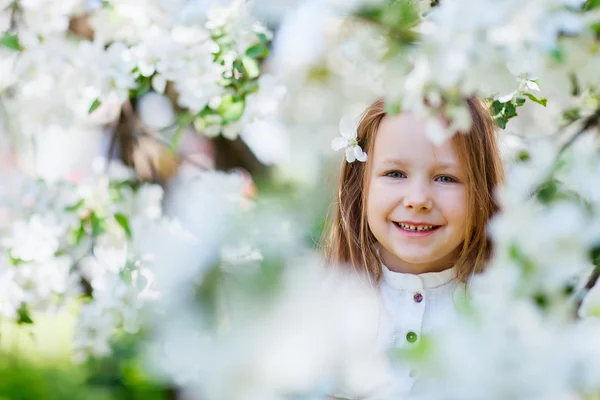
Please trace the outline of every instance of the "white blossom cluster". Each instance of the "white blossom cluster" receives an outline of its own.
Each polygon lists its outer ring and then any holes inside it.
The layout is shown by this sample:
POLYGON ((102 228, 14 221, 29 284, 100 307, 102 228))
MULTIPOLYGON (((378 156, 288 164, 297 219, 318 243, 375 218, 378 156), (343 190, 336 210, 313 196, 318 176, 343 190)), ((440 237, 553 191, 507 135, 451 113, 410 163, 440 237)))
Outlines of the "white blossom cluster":
MULTIPOLYGON (((556 111, 549 120, 556 123, 561 112, 579 104, 579 95, 573 96, 575 83, 582 94, 600 84, 598 74, 597 40, 592 26, 600 21, 600 10, 583 11, 584 0, 529 1, 525 6, 517 0, 453 1, 440 1, 438 6, 430 8, 431 1, 420 1, 417 5, 422 14, 421 22, 411 30, 417 37, 416 42, 402 46, 385 39, 387 27, 347 18, 348 10, 342 13, 330 0, 295 2, 283 15, 281 28, 274 45, 275 72, 281 75, 290 89, 292 99, 288 114, 297 123, 307 123, 309 133, 316 124, 332 123, 330 116, 357 115, 364 106, 358 99, 373 99, 381 95, 404 110, 413 112, 429 120, 428 132, 433 140, 440 141, 458 131, 466 131, 470 126, 469 116, 460 97, 475 95, 517 104, 517 99, 531 96, 542 103, 545 97, 551 97, 556 111), (452 123, 446 127, 437 117, 441 110, 452 123)), ((362 1, 351 4, 350 9, 385 3, 376 1, 362 1)))
MULTIPOLYGON (((170 81, 175 96, 169 95, 179 107, 194 116, 207 107, 215 111, 196 125, 200 133, 215 136, 221 133, 234 140, 247 124, 270 114, 265 104, 272 92, 277 99, 282 89, 276 85, 267 85, 264 96, 257 89, 250 92, 245 105, 249 112, 233 118, 244 117, 244 122, 237 123, 224 120, 222 100, 231 94, 231 89, 224 86, 222 81, 235 78, 232 64, 254 45, 265 44, 271 39, 272 33, 249 15, 244 1, 179 1, 135 0, 102 2, 78 0, 56 1, 7 1, 0 5, 0 33, 11 37, 11 49, 0 45, 0 99, 10 122, 8 133, 31 136, 42 135, 58 126, 64 129, 76 127, 85 132, 95 126, 115 121, 124 102, 149 90, 164 94, 170 81), (227 49, 219 45, 227 42, 227 49)), ((254 59, 248 58, 247 68, 258 68, 254 59)), ((260 76, 260 71, 252 70, 252 77, 260 76)))
MULTIPOLYGON (((114 122, 132 92, 150 88, 163 95, 147 113, 169 113, 169 119, 151 115, 157 127, 174 118, 169 98, 193 117, 188 122, 205 135, 235 138, 242 132, 272 131, 260 122, 283 107, 284 115, 275 122, 291 130, 292 169, 320 171, 320 149, 327 148, 341 114, 353 114, 373 98, 383 95, 389 103, 431 119, 430 132, 436 141, 468 128, 469 117, 459 98, 470 95, 487 96, 498 101, 497 121, 510 105, 528 110, 522 98, 547 104, 547 112, 504 141, 514 140, 516 153, 526 150, 527 160, 509 164, 507 182, 497 193, 502 209, 488 228, 496 244, 489 270, 472 280, 470 302, 464 305, 464 317, 438 337, 424 338, 420 354, 399 354, 398 363, 413 363, 420 376, 415 399, 484 399, 492 398, 581 399, 600 392, 600 284, 587 291, 584 286, 594 267, 589 257, 592 249, 600 250, 600 206, 598 142, 588 135, 555 160, 564 142, 549 134, 562 112, 576 106, 580 123, 598 110, 598 39, 588 27, 598 21, 598 11, 582 11, 583 0, 447 0, 432 8, 430 1, 418 1, 421 23, 414 27, 415 42, 393 50, 379 26, 345 17, 362 6, 382 6, 383 1, 306 0, 282 2, 274 13, 283 15, 275 42, 275 55, 269 62, 277 76, 258 74, 251 59, 244 66, 260 86, 236 106, 222 84, 243 52, 270 39, 270 33, 249 15, 246 1, 127 0, 101 1, 0 0, 2 41, 19 50, 0 47, 0 106, 5 129, 23 139, 65 128, 83 135, 91 127, 114 122), (74 37, 68 32, 77 21, 87 23, 95 38, 74 37), (453 121, 448 128, 439 124, 440 108, 453 121), (219 55, 223 37, 230 47, 219 55), (539 193, 539 185, 556 185, 539 193)), ((247 195, 251 181, 241 173, 207 172, 188 174, 183 168, 165 195, 158 185, 133 185, 134 173, 119 164, 94 163, 94 174, 70 183, 60 178, 52 183, 16 175, 0 180, 0 319, 35 324, 35 313, 53 311, 80 300, 74 343, 76 359, 109 354, 111 341, 118 332, 136 333, 145 325, 152 333, 147 364, 165 374, 191 398, 246 399, 321 398, 339 386, 366 397, 391 372, 384 356, 372 348, 377 325, 376 294, 358 282, 321 269, 322 260, 306 256, 302 216, 295 203, 273 202, 262 208, 247 195)), ((343 123, 335 148, 346 148, 348 160, 366 161, 353 126, 343 123)))
POLYGON ((144 300, 152 298, 151 282, 153 277, 144 265, 143 254, 136 250, 132 240, 136 225, 161 218, 162 212, 162 188, 146 184, 135 191, 131 183, 134 176, 131 170, 115 163, 108 164, 100 159, 94 162, 95 174, 75 184, 67 181, 49 182, 15 175, 2 186, 2 195, 0 235, 1 262, 0 279, 3 289, 0 303, 1 319, 22 323, 34 323, 36 313, 59 311, 83 299, 74 340, 74 347, 78 360, 90 355, 106 355, 109 350, 109 342, 120 328, 135 332, 139 323, 139 313, 144 300))

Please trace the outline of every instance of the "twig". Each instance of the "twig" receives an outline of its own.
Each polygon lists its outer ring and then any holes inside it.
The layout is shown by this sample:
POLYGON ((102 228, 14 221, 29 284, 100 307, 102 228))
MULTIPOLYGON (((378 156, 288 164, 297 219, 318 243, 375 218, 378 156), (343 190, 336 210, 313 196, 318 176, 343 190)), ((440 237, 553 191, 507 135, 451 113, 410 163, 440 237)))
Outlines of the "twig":
POLYGON ((597 125, 600 121, 600 107, 594 111, 595 112, 584 120, 583 125, 580 130, 579 130, 565 143, 561 147, 557 155, 557 158, 561 156, 577 139, 590 129, 597 125))
POLYGON ((20 8, 18 4, 18 0, 15 0, 7 7, 11 9, 10 24, 10 31, 14 31, 15 30, 17 26, 16 19, 16 15, 20 8))
POLYGON ((600 276, 600 266, 596 266, 596 267, 588 279, 585 286, 577 297, 576 306, 574 310, 574 317, 577 318, 584 299, 586 296, 597 283, 600 276))
POLYGON ((173 151, 171 143, 162 136, 159 132, 165 132, 176 126, 174 125, 169 126, 159 131, 154 130, 146 125, 133 110, 130 102, 125 102, 130 104, 128 108, 124 106, 123 111, 131 123, 132 123, 135 130, 154 140, 165 147, 175 155, 180 161, 184 161, 202 170, 206 170, 209 168, 184 154, 179 154, 173 151))
POLYGON ((599 125, 600 119, 600 107, 595 110, 593 114, 584 119, 581 128, 565 143, 561 147, 557 153, 551 168, 546 177, 536 188, 533 192, 533 194, 538 193, 541 189, 552 177, 554 173, 554 169, 558 161, 565 151, 575 143, 582 135, 595 126, 599 125))

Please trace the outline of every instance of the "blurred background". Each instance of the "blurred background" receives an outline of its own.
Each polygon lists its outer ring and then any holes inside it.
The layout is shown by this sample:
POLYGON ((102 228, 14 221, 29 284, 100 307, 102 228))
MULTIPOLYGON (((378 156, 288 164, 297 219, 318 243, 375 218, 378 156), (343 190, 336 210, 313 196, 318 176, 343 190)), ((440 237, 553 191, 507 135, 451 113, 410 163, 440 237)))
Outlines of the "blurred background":
MULTIPOLYGON (((508 184, 499 193, 506 210, 493 230, 499 248, 482 302, 481 333, 517 331, 524 337, 546 337, 544 352, 533 346, 491 353, 511 341, 507 336, 495 336, 470 360, 474 365, 492 365, 503 356, 534 371, 556 366, 551 377, 507 376, 485 369, 488 379, 465 378, 456 388, 491 399, 511 393, 536 393, 541 398, 600 398, 600 353, 595 328, 574 326, 578 317, 600 318, 600 290, 592 291, 600 273, 600 208, 598 140, 600 66, 598 1, 536 0, 525 6, 516 1, 347 0, 0 0, 0 399, 318 399, 330 392, 332 382, 342 382, 359 393, 384 375, 385 363, 368 352, 366 329, 374 314, 373 292, 319 270, 325 223, 336 199, 337 174, 345 155, 331 148, 333 138, 352 135, 339 124, 343 116, 355 121, 367 104, 383 96, 391 113, 405 109, 434 122, 430 133, 435 141, 465 127, 463 97, 474 95, 484 98, 498 125, 508 184), (548 359, 540 356, 569 340, 578 350, 548 359), (449 129, 438 126, 440 113, 453 123, 449 129), (563 393, 548 384, 561 381, 563 393)), ((454 377, 459 364, 437 362, 425 349, 402 359, 432 363, 444 377, 454 377)), ((443 385, 428 398, 462 398, 443 385)), ((447 335, 467 342, 478 333, 456 330, 447 335)))

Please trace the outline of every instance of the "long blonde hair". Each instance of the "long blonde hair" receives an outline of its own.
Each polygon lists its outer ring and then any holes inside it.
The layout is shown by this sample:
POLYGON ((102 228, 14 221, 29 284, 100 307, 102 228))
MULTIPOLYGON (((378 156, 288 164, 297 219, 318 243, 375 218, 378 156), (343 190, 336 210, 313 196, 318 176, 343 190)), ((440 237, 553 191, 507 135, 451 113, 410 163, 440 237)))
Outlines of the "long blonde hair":
MULTIPOLYGON (((468 175, 467 184, 467 219, 465 237, 456 265, 457 269, 457 279, 465 283, 472 274, 482 271, 491 254, 492 248, 491 242, 486 233, 487 222, 500 209, 494 197, 494 190, 504 179, 504 172, 497 141, 497 129, 489 110, 479 99, 469 97, 466 101, 473 123, 471 130, 466 134, 456 134, 452 139, 460 160, 464 164, 468 175)), ((348 265, 358 272, 366 274, 374 283, 381 279, 382 269, 375 245, 377 241, 368 226, 366 214, 366 197, 371 156, 366 163, 356 162, 352 163, 342 162, 337 189, 337 198, 329 214, 325 239, 323 246, 328 263, 334 265, 348 265)), ((368 154, 372 154, 375 139, 380 123, 386 114, 384 101, 378 99, 366 109, 360 119, 357 138, 368 154)))

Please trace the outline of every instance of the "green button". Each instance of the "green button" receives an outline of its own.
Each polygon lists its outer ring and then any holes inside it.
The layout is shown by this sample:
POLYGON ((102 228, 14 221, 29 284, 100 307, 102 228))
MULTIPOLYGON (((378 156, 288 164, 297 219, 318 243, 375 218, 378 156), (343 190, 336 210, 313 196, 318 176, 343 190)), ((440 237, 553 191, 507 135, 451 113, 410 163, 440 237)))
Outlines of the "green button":
POLYGON ((408 342, 413 343, 417 341, 417 334, 411 331, 407 333, 406 338, 408 342))

